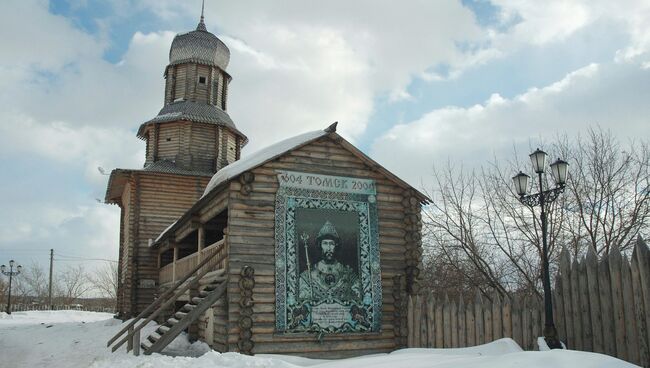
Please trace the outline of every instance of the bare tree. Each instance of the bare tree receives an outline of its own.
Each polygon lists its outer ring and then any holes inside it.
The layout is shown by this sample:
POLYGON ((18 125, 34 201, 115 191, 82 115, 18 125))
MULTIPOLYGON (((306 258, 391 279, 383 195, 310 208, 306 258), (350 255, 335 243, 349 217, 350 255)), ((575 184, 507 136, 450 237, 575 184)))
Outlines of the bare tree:
POLYGON ((116 299, 118 286, 118 262, 107 262, 96 269, 90 279, 94 288, 103 298, 116 299))
MULTIPOLYGON (((495 161, 477 173, 455 168, 448 164, 444 171, 434 170, 435 184, 431 195, 434 203, 425 211, 425 277, 442 278, 443 283, 429 280, 429 284, 438 289, 465 287, 477 288, 488 295, 494 290, 503 295, 523 292, 540 296, 541 276, 541 226, 538 214, 539 208, 525 206, 519 203, 511 183, 511 177, 521 165, 513 163, 502 164, 495 161)), ((591 245, 598 253, 605 254, 615 243, 623 249, 628 249, 638 234, 647 231, 650 224, 650 195, 649 186, 650 152, 647 144, 631 142, 623 152, 611 133, 597 129, 589 131, 586 139, 581 137, 572 142, 564 138, 553 145, 553 152, 569 161, 571 165, 570 176, 566 192, 548 207, 549 239, 549 251, 552 271, 556 267, 560 248, 566 245, 574 254, 581 254, 591 245)), ((545 188, 553 185, 543 182, 545 188)))
POLYGON ((0 276, 0 305, 3 303, 5 303, 5 295, 7 291, 8 286, 8 282, 6 281, 5 280, 4 276, 0 276))
POLYGON ((16 295, 19 295, 25 298, 29 297, 34 298, 39 301, 44 301, 48 294, 48 284, 49 282, 48 277, 41 265, 33 261, 28 267, 23 267, 21 274, 15 279, 16 283, 15 287, 16 295))
POLYGON ((92 284, 91 284, 87 273, 83 265, 77 265, 75 266, 68 266, 58 273, 56 278, 57 284, 57 294, 62 302, 66 304, 72 303, 84 295, 92 289, 92 284))
POLYGON ((650 217, 650 151, 647 142, 634 142, 623 148, 610 133, 598 129, 589 131, 586 137, 578 139, 573 146, 564 139, 556 145, 557 149, 568 157, 572 165, 568 185, 569 194, 573 199, 568 203, 568 221, 564 222, 568 241, 574 254, 584 253, 591 246, 598 254, 607 254, 615 244, 624 251, 632 247, 638 235, 647 228, 650 217))
POLYGON ((484 221, 481 217, 483 213, 479 182, 474 172, 468 173, 461 168, 457 170, 450 165, 443 171, 434 170, 436 188, 431 195, 433 203, 424 214, 425 224, 424 238, 436 246, 425 248, 425 274, 434 275, 439 272, 449 275, 455 275, 455 279, 444 279, 449 283, 459 284, 464 282, 485 292, 489 289, 496 290, 501 293, 507 293, 504 285, 503 260, 494 256, 494 249, 488 246, 483 235, 484 229, 481 225, 484 221))

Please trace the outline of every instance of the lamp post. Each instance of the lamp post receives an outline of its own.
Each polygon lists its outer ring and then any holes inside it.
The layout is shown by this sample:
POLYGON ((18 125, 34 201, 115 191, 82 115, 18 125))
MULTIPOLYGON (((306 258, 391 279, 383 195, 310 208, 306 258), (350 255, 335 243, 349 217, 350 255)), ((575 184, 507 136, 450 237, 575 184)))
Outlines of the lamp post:
POLYGON ((5 270, 8 268, 4 264, 0 266, 0 272, 5 275, 9 277, 9 281, 8 300, 6 310, 6 314, 11 314, 11 296, 12 280, 13 276, 19 275, 23 267, 19 264, 14 272, 14 267, 15 263, 14 260, 10 260, 9 265, 9 271, 5 270))
POLYGON ((529 176, 521 171, 513 177, 516 192, 519 196, 519 201, 528 207, 540 206, 541 210, 540 218, 542 229, 542 278, 544 294, 545 318, 544 338, 550 349, 563 348, 558 338, 553 318, 548 254, 547 237, 547 227, 546 206, 556 200, 564 190, 566 183, 568 168, 568 162, 559 159, 550 165, 551 171, 555 181, 556 187, 548 190, 544 190, 542 177, 545 172, 545 167, 547 154, 539 148, 530 155, 534 171, 538 175, 539 193, 527 194, 528 182, 529 176))

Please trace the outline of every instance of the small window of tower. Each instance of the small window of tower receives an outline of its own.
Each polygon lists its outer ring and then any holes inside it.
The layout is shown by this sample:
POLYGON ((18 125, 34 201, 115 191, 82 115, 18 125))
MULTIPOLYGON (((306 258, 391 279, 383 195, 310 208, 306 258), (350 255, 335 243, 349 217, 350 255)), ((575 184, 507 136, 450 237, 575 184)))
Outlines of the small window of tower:
POLYGON ((199 76, 198 81, 199 84, 206 84, 206 77, 204 76, 199 76))

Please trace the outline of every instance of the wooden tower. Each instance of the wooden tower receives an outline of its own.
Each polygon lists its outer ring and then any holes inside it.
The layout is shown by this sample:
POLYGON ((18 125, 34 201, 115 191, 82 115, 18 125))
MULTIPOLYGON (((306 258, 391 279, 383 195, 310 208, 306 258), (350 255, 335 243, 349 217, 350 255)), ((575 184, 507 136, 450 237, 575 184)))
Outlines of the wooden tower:
POLYGON ((117 204, 121 209, 119 257, 118 314, 124 318, 136 315, 152 302, 158 286, 158 254, 149 247, 156 237, 199 199, 212 175, 225 166, 239 159, 241 149, 247 142, 246 136, 237 129, 227 112, 228 87, 231 77, 226 71, 230 57, 230 51, 222 41, 213 34, 207 31, 202 14, 196 30, 178 35, 173 40, 169 55, 169 63, 164 72, 165 79, 164 106, 154 118, 143 123, 138 129, 137 136, 146 142, 145 166, 141 169, 115 169, 111 173, 105 198, 106 203, 117 204))

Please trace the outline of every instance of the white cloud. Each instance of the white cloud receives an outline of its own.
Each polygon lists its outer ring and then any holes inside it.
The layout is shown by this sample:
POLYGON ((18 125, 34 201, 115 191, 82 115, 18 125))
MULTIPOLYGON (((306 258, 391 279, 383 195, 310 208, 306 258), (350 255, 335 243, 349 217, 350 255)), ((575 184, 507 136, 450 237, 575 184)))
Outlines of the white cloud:
POLYGON ((650 83, 650 70, 640 68, 635 65, 623 64, 596 65, 591 64, 569 74, 561 80, 542 88, 534 88, 509 100, 494 93, 485 103, 469 107, 447 107, 431 111, 415 121, 395 126, 375 142, 370 154, 396 173, 402 175, 413 183, 418 183, 429 178, 431 166, 450 160, 472 166, 485 165, 495 155, 505 159, 510 158, 513 146, 525 149, 552 139, 559 134, 576 135, 597 124, 612 131, 622 139, 647 136, 650 123, 650 92, 647 88, 650 83))
MULTIPOLYGON (((592 122, 608 126, 624 121, 626 133, 647 135, 648 67, 650 63, 650 5, 645 1, 590 1, 552 2, 496 0, 506 30, 481 28, 470 10, 455 0, 427 2, 354 1, 307 2, 298 0, 207 3, 206 21, 208 29, 219 35, 232 50, 229 112, 240 129, 252 139, 247 152, 299 132, 324 127, 338 119, 341 133, 355 141, 363 137, 379 99, 404 104, 418 101, 408 88, 417 77, 433 83, 458 76, 467 68, 480 66, 498 58, 508 58, 516 49, 571 41, 571 36, 597 24, 623 31, 629 39, 616 54, 619 64, 590 65, 545 88, 532 89, 514 98, 503 98, 498 88, 486 102, 473 106, 452 106, 435 110, 415 121, 394 127, 375 142, 372 155, 416 183, 432 161, 442 158, 470 159, 472 154, 487 155, 516 143, 560 131, 577 132, 592 122), (439 65, 448 72, 436 74, 439 65)), ((104 193, 106 179, 96 168, 139 167, 144 159, 143 144, 134 137, 136 128, 162 108, 164 80, 162 76, 173 34, 187 30, 188 19, 198 19, 200 1, 120 0, 111 3, 116 17, 126 17, 136 11, 150 11, 166 23, 165 30, 149 33, 135 32, 120 63, 113 64, 102 59, 110 42, 111 20, 96 19, 101 34, 94 37, 75 27, 69 19, 50 14, 45 0, 30 0, 6 3, 0 16, 0 30, 6 37, 0 52, 0 155, 36 157, 45 165, 74 166, 67 175, 75 175, 81 190, 55 188, 59 178, 55 178, 42 193, 9 193, 25 197, 24 204, 1 215, 0 243, 9 239, 11 230, 21 238, 47 239, 70 243, 71 249, 116 248, 117 208, 87 203, 104 193)), ((33 181, 34 175, 26 172, 23 182, 33 181)), ((90 6, 80 0, 74 6, 90 6)))
MULTIPOLYGON (((496 32, 493 36, 493 46, 501 51, 511 50, 520 46, 529 44, 540 45, 563 41, 576 32, 584 30, 597 24, 606 24, 609 29, 620 28, 629 36, 629 43, 622 46, 618 53, 619 60, 638 61, 648 61, 650 49, 650 3, 646 0, 628 0, 620 1, 598 0, 545 1, 527 0, 491 0, 499 8, 502 25, 514 24, 502 33, 496 32)), ((592 42, 599 42, 595 38, 592 42)))
MULTIPOLYGON (((390 1, 326 2, 308 2, 289 0, 270 3, 265 1, 223 3, 218 6, 206 4, 206 22, 209 30, 219 34, 231 49, 233 56, 228 70, 232 77, 229 111, 239 128, 251 137, 250 151, 297 132, 325 127, 338 120, 341 132, 354 141, 366 130, 377 96, 385 95, 396 101, 410 98, 407 89, 412 80, 439 63, 459 65, 480 52, 480 48, 464 48, 460 46, 481 43, 487 39, 476 22, 473 13, 458 1, 452 0, 427 3, 406 2, 397 7, 390 1)), ((172 19, 180 13, 198 19, 198 3, 155 1, 151 9, 164 19, 172 19)))

